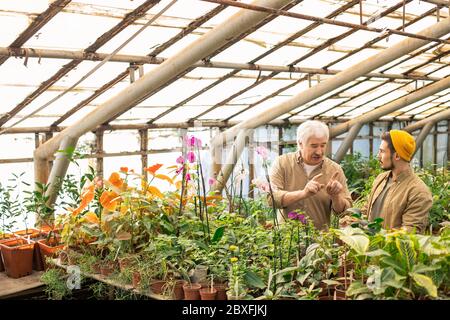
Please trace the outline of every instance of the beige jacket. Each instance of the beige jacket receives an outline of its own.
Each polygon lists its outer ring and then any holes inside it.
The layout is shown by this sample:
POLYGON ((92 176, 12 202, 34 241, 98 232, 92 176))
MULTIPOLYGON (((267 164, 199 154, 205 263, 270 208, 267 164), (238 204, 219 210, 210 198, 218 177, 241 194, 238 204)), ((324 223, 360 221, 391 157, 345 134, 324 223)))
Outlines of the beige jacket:
MULTIPOLYGON (((380 215, 383 220, 382 227, 387 229, 405 227, 408 231, 416 228, 417 232, 423 232, 428 224, 428 219, 429 211, 432 205, 432 194, 426 185, 411 169, 401 173, 393 183, 387 192, 380 215)), ((362 213, 367 214, 370 222, 373 219, 371 210, 374 202, 383 189, 391 172, 392 171, 388 171, 379 175, 375 180, 366 205, 362 208, 362 213)))
MULTIPOLYGON (((325 188, 320 191, 315 195, 299 201, 286 207, 282 207, 282 201, 285 193, 304 189, 309 180, 304 169, 299 152, 287 153, 276 158, 272 166, 270 174, 271 185, 274 190, 274 198, 276 207, 283 209, 281 219, 287 218, 288 213, 296 209, 299 209, 306 213, 313 221, 316 228, 321 229, 325 229, 330 226, 330 222, 332 207, 330 196, 326 192, 325 188)), ((323 163, 311 173, 310 179, 322 172, 323 175, 319 182, 326 184, 331 178, 336 171, 339 172, 337 179, 344 187, 345 198, 347 202, 344 212, 352 205, 352 201, 350 193, 347 187, 346 179, 342 169, 338 164, 325 157, 323 163)), ((270 195, 269 197, 269 203, 271 203, 270 195)))

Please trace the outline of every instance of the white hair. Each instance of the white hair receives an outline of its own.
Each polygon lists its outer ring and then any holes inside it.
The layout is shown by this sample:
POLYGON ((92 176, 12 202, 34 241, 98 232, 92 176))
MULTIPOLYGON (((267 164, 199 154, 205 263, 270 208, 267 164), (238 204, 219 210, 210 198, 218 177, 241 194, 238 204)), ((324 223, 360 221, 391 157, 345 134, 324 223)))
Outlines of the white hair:
POLYGON ((325 137, 328 142, 329 136, 329 130, 327 126, 322 122, 315 120, 308 120, 300 125, 297 129, 297 142, 299 146, 301 143, 305 144, 312 137, 320 138, 325 137))

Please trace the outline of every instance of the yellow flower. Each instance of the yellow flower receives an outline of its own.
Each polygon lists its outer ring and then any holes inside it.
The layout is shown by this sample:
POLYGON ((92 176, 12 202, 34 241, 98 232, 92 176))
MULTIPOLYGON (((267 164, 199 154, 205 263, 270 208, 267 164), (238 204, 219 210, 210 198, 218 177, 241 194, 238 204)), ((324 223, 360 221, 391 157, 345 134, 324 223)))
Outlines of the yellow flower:
POLYGON ((230 245, 229 248, 230 251, 235 251, 239 248, 238 247, 234 245, 230 245))
POLYGON ((233 263, 234 263, 238 261, 238 258, 236 257, 232 257, 231 259, 230 257, 230 261, 233 263))

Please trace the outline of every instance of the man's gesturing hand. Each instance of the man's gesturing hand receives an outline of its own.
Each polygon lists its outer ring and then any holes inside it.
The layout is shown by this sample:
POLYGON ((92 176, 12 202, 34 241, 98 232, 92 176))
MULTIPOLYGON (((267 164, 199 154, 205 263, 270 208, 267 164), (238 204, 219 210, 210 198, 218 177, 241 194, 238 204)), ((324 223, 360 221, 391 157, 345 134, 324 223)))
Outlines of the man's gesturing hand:
POLYGON ((334 196, 340 193, 343 189, 343 187, 341 183, 337 180, 336 180, 339 173, 337 172, 335 172, 332 177, 329 181, 326 186, 326 191, 330 196, 334 196))
POLYGON ((324 186, 324 184, 322 184, 318 181, 322 176, 322 174, 315 175, 306 185, 304 189, 304 190, 308 196, 314 195, 315 194, 321 190, 324 186))

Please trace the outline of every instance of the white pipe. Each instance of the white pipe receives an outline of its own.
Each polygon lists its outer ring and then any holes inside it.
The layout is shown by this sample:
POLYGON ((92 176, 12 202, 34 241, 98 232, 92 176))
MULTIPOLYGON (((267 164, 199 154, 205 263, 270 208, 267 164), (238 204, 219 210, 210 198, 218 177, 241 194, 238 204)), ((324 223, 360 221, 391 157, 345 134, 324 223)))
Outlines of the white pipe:
POLYGON ((410 133, 415 131, 430 123, 434 124, 442 120, 450 119, 450 109, 447 110, 443 111, 442 111, 433 115, 429 117, 416 122, 404 128, 403 130, 410 132, 410 133))
POLYGON ((381 107, 343 123, 336 126, 330 129, 330 137, 335 137, 349 130, 350 127, 357 123, 362 123, 362 124, 374 121, 385 115, 395 111, 406 106, 414 103, 446 89, 450 87, 450 76, 435 83, 431 84, 416 91, 403 97, 397 99, 381 107))
POLYGON ((338 163, 344 158, 347 152, 350 148, 353 142, 361 129, 361 128, 363 124, 361 123, 355 123, 357 124, 353 125, 349 132, 347 134, 346 138, 344 139, 335 155, 334 160, 338 163))
POLYGON ((50 173, 48 181, 49 181, 49 185, 46 194, 49 197, 47 201, 47 206, 53 206, 56 200, 58 192, 60 188, 70 163, 69 154, 69 148, 75 148, 78 140, 77 138, 64 137, 59 148, 60 152, 56 154, 55 160, 50 173))

